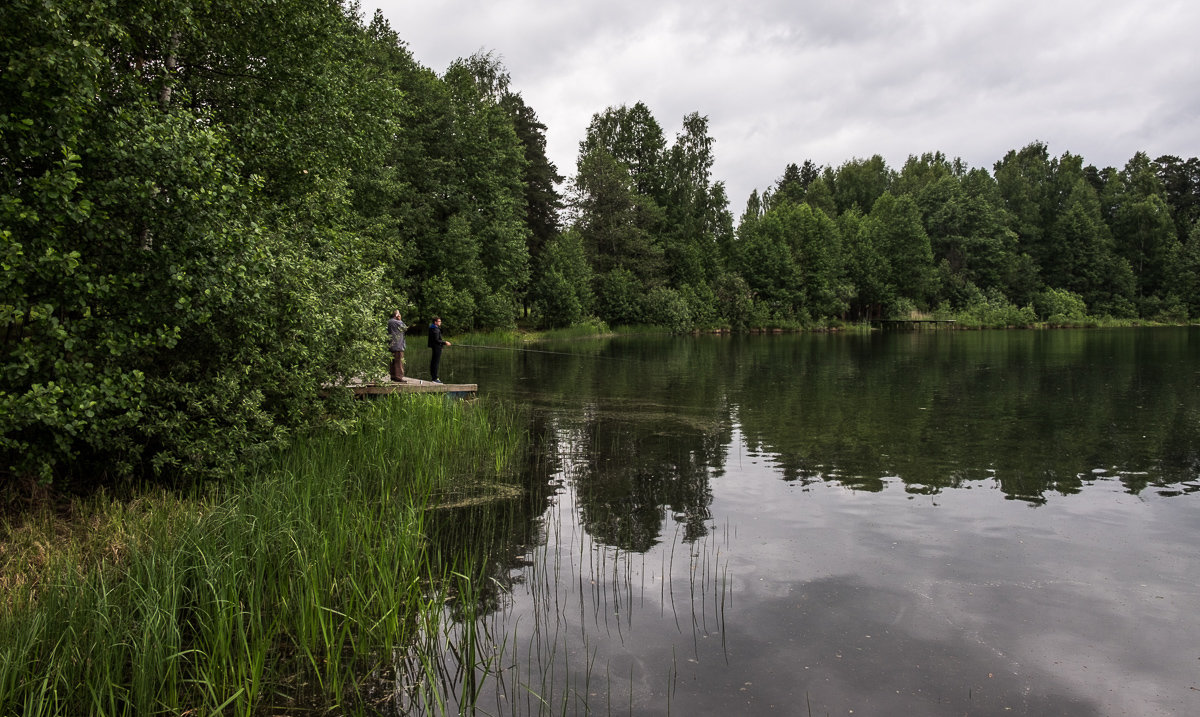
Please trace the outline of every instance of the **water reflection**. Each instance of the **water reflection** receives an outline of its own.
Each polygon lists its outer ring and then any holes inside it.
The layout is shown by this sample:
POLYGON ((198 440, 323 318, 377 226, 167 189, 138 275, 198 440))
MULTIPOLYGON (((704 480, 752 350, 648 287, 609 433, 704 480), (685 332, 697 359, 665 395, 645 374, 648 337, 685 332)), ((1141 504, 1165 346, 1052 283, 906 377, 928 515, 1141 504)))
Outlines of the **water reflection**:
POLYGON ((887 335, 847 341, 778 343, 759 350, 771 355, 759 381, 745 381, 738 389, 745 397, 736 416, 750 444, 776 456, 785 479, 831 478, 861 490, 879 490, 883 478, 894 476, 916 492, 934 492, 976 481, 995 481, 1009 497, 1041 503, 1050 493, 1076 493, 1097 468, 1122 477, 1135 492, 1151 481, 1162 486, 1195 476, 1198 420, 1194 345, 1186 342, 1193 332, 1004 332, 887 335), (1173 351, 1147 349, 1155 340, 1179 344, 1173 351))
POLYGON ((739 427, 750 450, 770 456, 784 481, 833 481, 858 490, 880 490, 889 479, 901 480, 913 493, 932 493, 981 481, 996 482, 1008 497, 1039 503, 1054 494, 1073 494, 1098 475, 1122 480, 1131 492, 1194 481, 1200 462, 1199 332, 1193 328, 1152 330, 875 333, 861 336, 804 335, 682 338, 654 337, 562 344, 556 354, 474 352, 460 359, 458 370, 481 382, 487 391, 554 410, 565 431, 589 447, 593 482, 595 527, 625 547, 649 546, 655 533, 654 505, 668 505, 702 525, 704 481, 723 472, 732 428, 739 427), (612 512, 637 514, 640 525, 612 525, 612 512))
POLYGON ((641 337, 558 346, 559 354, 475 351, 456 354, 452 379, 478 381, 484 391, 531 406, 530 493, 481 514, 446 516, 445 526, 484 525, 438 541, 492 545, 493 560, 476 579, 480 593, 431 639, 442 646, 439 666, 414 665, 432 690, 405 690, 404 713, 553 714, 924 714, 1200 714, 1200 686, 1196 680, 1200 562, 1192 548, 1200 539, 1194 494, 1200 486, 1200 333, 1192 330, 888 334, 863 336, 641 337))

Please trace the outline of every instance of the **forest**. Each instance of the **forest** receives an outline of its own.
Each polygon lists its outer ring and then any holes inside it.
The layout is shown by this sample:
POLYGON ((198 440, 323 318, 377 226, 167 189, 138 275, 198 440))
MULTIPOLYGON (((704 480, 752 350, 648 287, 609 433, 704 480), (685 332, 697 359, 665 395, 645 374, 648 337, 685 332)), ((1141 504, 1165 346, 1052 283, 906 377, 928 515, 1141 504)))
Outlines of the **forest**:
POLYGON ((1180 323, 1200 316, 1200 159, 1136 153, 1122 168, 1097 168, 1069 151, 1057 156, 1040 140, 1006 153, 989 171, 934 152, 913 155, 898 169, 876 156, 824 167, 807 160, 788 163, 734 215, 723 184, 712 176, 715 141, 701 112, 686 115, 672 139, 643 102, 596 109, 569 178, 546 158, 545 127, 495 55, 480 51, 439 73, 420 65, 380 13, 367 22, 355 4, 310 0, 9 0, 0 7, 0 320, 0 490, 11 495, 31 486, 155 476, 172 482, 221 473, 253 461, 307 428, 353 417, 350 394, 322 391, 351 377, 380 374, 386 364, 385 318, 396 307, 416 326, 437 313, 452 333, 498 329, 649 325, 671 331, 829 328, 878 317, 940 316, 986 325, 1078 324, 1099 318, 1180 323))

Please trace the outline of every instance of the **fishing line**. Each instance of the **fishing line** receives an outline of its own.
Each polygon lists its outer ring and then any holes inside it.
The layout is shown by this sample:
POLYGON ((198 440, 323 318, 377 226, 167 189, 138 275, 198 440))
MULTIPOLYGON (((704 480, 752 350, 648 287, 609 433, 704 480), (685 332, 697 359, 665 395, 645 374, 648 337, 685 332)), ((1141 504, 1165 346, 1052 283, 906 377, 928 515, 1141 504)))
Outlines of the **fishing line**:
POLYGON ((534 349, 517 347, 490 346, 453 343, 451 347, 461 347, 492 350, 537 353, 543 354, 576 357, 610 361, 641 363, 645 362, 644 360, 595 355, 556 351, 534 349))

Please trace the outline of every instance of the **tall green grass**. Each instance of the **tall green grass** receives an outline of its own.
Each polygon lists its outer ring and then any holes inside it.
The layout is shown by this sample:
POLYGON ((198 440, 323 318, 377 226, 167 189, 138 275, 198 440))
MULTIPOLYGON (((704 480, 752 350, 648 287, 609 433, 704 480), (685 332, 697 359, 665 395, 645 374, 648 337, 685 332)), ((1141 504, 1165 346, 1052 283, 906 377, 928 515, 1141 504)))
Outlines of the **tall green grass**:
MULTIPOLYGON (((480 345, 514 347, 536 342, 583 338, 592 338, 610 335, 614 333, 604 322, 597 319, 590 319, 568 327, 535 331, 529 330, 499 330, 488 332, 469 333, 458 336, 455 342, 461 345, 480 345)), ((650 327, 623 327, 620 333, 661 333, 665 329, 650 327)))
POLYGON ((76 508, 76 521, 66 527, 48 519, 7 527, 0 581, 0 715, 53 715, 256 714, 298 711, 376 713, 398 683, 394 655, 443 617, 445 601, 471 592, 462 584, 476 574, 470 555, 441 556, 427 538, 426 522, 437 503, 483 497, 501 490, 511 478, 523 435, 515 416, 491 404, 446 402, 441 396, 404 396, 378 401, 353 433, 317 435, 302 439, 264 468, 187 496, 164 493, 125 502, 99 496, 76 508))
POLYGON ((604 321, 594 318, 590 318, 571 326, 541 331, 537 336, 540 340, 559 340, 603 336, 614 333, 604 321))

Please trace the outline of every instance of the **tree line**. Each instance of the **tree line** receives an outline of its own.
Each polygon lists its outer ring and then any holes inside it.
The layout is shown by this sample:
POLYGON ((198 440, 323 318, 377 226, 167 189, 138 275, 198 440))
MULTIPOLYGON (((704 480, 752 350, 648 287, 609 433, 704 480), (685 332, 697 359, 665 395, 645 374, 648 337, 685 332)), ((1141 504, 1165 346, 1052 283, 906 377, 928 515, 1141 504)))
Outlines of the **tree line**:
POLYGON ((920 310, 999 310, 1042 319, 1099 315, 1180 319, 1200 315, 1200 161, 1137 155, 1121 170, 1098 170, 1072 154, 1054 158, 1040 142, 1010 153, 990 173, 935 154, 913 157, 897 172, 878 156, 833 167, 790 164, 770 189, 752 195, 736 225, 722 183, 711 178, 714 145, 705 116, 690 113, 671 142, 644 103, 604 109, 592 118, 568 184, 545 155, 545 128, 492 53, 460 59, 440 74, 421 65, 379 13, 367 22, 352 4, 306 0, 115 0, 11 0, 0 8, 0 320, 0 468, 10 488, 65 478, 95 480, 152 474, 186 479, 242 466, 307 427, 352 415, 349 395, 324 388, 384 366, 384 317, 396 306, 423 321, 439 313, 453 330, 564 326, 595 319, 611 324, 653 324, 676 330, 812 325, 920 310))
POLYGON ((583 143, 570 199, 571 222, 543 263, 544 276, 563 276, 533 289, 544 323, 568 323, 591 311, 610 323, 651 323, 674 328, 824 326, 840 321, 909 316, 919 311, 1001 325, 1080 322, 1092 316, 1177 322, 1200 316, 1200 160, 1136 153, 1121 169, 1087 166, 1079 155, 1052 156, 1042 141, 1008 152, 989 172, 936 152, 911 157, 896 171, 879 156, 849 160, 837 167, 791 163, 766 191, 753 191, 735 228, 728 213, 722 184, 709 181, 712 142, 702 116, 686 116, 683 131, 669 149, 644 104, 596 114, 583 143), (573 285, 574 303, 561 305, 573 285))

